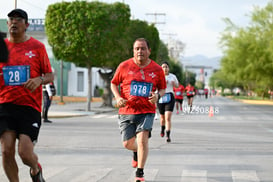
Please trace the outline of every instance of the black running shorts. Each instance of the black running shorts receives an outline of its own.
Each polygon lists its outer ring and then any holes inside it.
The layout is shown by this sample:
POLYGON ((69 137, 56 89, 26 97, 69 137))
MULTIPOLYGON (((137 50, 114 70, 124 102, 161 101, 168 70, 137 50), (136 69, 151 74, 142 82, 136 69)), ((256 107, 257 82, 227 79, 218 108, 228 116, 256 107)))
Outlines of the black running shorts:
POLYGON ((6 131, 15 131, 18 139, 20 134, 24 134, 30 137, 32 142, 36 142, 38 138, 39 131, 41 126, 41 113, 39 112, 35 109, 29 106, 25 106, 17 105, 9 103, 3 103, 5 104, 0 104, 0 135, 1 135, 6 131))
POLYGON ((181 104, 183 103, 183 99, 175 99, 175 101, 181 104))
POLYGON ((162 115, 166 112, 164 111, 169 111, 173 112, 175 104, 175 99, 173 94, 171 93, 170 92, 171 98, 170 102, 166 103, 161 103, 157 102, 157 106, 160 114, 162 115))

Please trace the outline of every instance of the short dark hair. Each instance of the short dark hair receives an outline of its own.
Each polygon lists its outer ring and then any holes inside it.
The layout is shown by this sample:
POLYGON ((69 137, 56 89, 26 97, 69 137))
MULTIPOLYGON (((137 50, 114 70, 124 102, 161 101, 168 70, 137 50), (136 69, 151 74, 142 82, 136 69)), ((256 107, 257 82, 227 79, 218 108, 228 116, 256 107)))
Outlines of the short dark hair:
POLYGON ((16 14, 17 15, 20 17, 21 17, 26 20, 25 21, 27 24, 28 22, 28 16, 26 12, 24 10, 20 9, 16 9, 12 10, 12 11, 8 13, 8 17, 10 17, 16 14))
POLYGON ((150 49, 149 41, 147 39, 143 38, 138 38, 134 41, 133 45, 134 45, 136 41, 142 41, 146 42, 148 48, 150 49))
POLYGON ((167 67, 170 67, 168 62, 166 61, 164 61, 164 63, 163 61, 161 65, 165 64, 169 66, 167 67))

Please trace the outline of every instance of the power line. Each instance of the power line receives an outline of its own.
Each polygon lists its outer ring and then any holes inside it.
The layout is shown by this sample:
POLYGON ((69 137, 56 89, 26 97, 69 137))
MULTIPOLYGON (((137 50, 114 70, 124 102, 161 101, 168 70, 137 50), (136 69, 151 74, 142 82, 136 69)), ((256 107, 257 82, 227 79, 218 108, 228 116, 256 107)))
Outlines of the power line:
POLYGON ((154 22, 151 23, 156 24, 165 24, 165 20, 164 22, 158 22, 157 19, 158 16, 166 16, 166 14, 164 13, 146 13, 146 15, 150 15, 154 16, 155 19, 154 22))
MULTIPOLYGON (((45 9, 41 7, 37 6, 30 2, 25 0, 19 0, 31 6, 44 12, 46 9, 45 9)), ((16 2, 18 1, 16 0, 15 0, 16 2)))

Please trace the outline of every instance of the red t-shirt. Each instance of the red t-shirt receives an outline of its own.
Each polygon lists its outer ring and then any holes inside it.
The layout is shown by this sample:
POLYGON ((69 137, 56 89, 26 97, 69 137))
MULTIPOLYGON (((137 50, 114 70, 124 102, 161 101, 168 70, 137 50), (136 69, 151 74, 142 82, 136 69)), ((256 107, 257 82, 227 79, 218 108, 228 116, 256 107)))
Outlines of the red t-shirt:
POLYGON ((179 84, 179 87, 177 88, 175 87, 173 88, 175 96, 175 99, 183 99, 183 94, 185 89, 183 85, 179 84))
POLYGON ((119 108, 119 114, 136 114, 151 113, 155 113, 155 109, 156 109, 155 105, 148 101, 148 97, 150 90, 154 92, 154 91, 162 89, 166 89, 166 85, 165 76, 162 68, 158 64, 153 61, 148 65, 146 67, 142 68, 136 65, 132 58, 123 62, 119 65, 111 82, 116 85, 120 85, 120 93, 121 97, 128 101, 127 102, 126 106, 119 108))
POLYGON ((6 85, 9 84, 13 84, 19 80, 24 80, 22 75, 29 75, 25 79, 38 77, 45 73, 50 73, 52 72, 50 63, 44 44, 35 39, 31 37, 30 39, 24 42, 20 43, 13 43, 8 41, 10 40, 5 39, 9 52, 9 59, 7 63, 0 63, 0 103, 12 103, 17 105, 21 105, 30 106, 37 110, 37 111, 41 112, 42 96, 42 86, 40 86, 32 93, 21 85, 6 85), (29 70, 21 74, 20 69, 29 70), (17 67, 14 69, 15 66, 19 66, 17 67))
POLYGON ((189 96, 193 96, 195 94, 195 90, 194 86, 188 86, 184 89, 186 90, 186 95, 189 96))

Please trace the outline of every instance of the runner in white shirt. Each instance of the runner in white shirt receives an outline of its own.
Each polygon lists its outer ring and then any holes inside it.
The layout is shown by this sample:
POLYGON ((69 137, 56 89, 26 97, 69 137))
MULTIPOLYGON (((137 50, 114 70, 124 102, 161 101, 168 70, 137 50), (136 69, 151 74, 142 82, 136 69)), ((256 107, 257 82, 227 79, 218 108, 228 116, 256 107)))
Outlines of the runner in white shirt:
POLYGON ((165 95, 158 100, 158 104, 157 104, 159 111, 160 115, 161 133, 160 132, 161 137, 164 137, 165 135, 165 130, 166 128, 166 132, 167 142, 171 142, 170 134, 171 130, 171 119, 172 113, 174 109, 175 103, 174 93, 173 88, 179 86, 179 83, 177 78, 174 74, 170 73, 169 72, 169 65, 167 62, 163 62, 161 66, 165 74, 166 83, 167 87, 166 90, 165 95))

